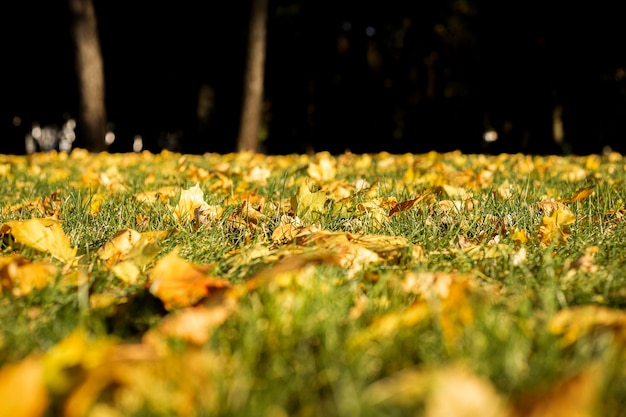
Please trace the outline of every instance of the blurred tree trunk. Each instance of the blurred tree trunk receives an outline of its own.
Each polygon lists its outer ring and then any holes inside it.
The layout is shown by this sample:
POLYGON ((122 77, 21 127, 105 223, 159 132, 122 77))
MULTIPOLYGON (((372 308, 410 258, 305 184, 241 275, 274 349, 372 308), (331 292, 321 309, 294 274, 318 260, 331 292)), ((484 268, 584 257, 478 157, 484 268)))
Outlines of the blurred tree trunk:
POLYGON ((238 151, 259 151, 259 134, 262 112, 265 55, 266 43, 266 26, 268 10, 268 0, 252 0, 250 20, 247 63, 245 75, 243 104, 237 148, 238 151))
POLYGON ((72 26, 72 35, 76 49, 76 68, 79 85, 79 97, 80 103, 77 126, 79 140, 90 152, 100 152, 106 150, 105 138, 107 121, 106 117, 104 77, 103 63, 98 33, 96 15, 92 0, 68 0, 73 19, 72 26))

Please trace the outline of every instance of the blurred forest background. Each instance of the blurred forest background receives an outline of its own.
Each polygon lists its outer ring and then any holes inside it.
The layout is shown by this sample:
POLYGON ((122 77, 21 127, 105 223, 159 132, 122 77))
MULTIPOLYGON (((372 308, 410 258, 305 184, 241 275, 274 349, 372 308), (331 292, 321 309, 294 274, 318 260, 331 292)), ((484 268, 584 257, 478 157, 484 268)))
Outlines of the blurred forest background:
MULTIPOLYGON (((626 150, 626 33, 617 2, 522 1, 472 0, 377 1, 269 0, 263 102, 259 135, 262 152, 279 154, 328 150, 333 153, 390 151, 394 153, 459 150, 470 153, 480 152, 569 153, 584 154, 626 150)), ((107 121, 116 139, 108 145, 109 152, 130 152, 139 137, 143 149, 158 151, 164 149, 192 153, 235 151, 240 127, 251 1, 136 1, 94 0, 104 68, 107 121)), ((25 153, 24 140, 34 124, 60 126, 78 113, 79 104, 71 14, 67 0, 20 0, 2 4, 0 32, 2 49, 0 153, 25 153)))

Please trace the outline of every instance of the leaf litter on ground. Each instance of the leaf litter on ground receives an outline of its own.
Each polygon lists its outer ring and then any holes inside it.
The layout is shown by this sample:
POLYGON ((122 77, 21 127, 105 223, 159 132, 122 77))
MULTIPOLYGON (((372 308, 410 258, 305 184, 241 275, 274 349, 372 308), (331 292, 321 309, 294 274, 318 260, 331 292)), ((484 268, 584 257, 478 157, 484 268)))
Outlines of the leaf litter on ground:
POLYGON ((626 393, 626 371, 624 367, 626 286, 625 161, 620 154, 573 156, 429 154, 329 154, 270 156, 248 153, 220 155, 142 154, 90 154, 79 149, 69 153, 41 153, 25 157, 0 155, 0 185, 17 191, 2 195, 0 273, 0 415, 43 416, 53 412, 66 416, 173 415, 276 415, 577 416, 620 415, 626 393), (15 394, 30 391, 29 401, 15 394))

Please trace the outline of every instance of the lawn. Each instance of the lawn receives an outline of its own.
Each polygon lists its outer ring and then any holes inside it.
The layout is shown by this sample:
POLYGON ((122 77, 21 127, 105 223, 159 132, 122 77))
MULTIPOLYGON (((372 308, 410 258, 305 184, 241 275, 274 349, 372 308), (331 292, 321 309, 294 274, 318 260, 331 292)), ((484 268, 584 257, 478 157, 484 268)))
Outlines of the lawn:
POLYGON ((72 152, 0 157, 0 416, 351 416, 475 416, 488 417, 621 416, 626 408, 626 368, 623 360, 626 344, 626 160, 619 154, 581 156, 469 155, 459 153, 265 156, 249 154, 90 154, 79 149, 72 152))

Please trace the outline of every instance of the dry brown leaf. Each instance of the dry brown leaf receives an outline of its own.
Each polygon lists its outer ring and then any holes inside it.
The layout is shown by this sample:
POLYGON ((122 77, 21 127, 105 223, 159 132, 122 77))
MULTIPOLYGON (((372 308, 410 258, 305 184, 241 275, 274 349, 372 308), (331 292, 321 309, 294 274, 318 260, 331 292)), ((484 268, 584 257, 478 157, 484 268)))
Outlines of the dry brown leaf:
POLYGON ((394 215, 408 210, 420 202, 427 200, 431 197, 430 193, 425 193, 413 199, 408 200, 398 203, 391 208, 388 214, 390 217, 394 215))
POLYGON ((39 216, 51 218, 57 218, 60 214, 61 204, 61 200, 59 196, 59 192, 55 192, 47 196, 26 202, 21 203, 4 207, 2 211, 5 214, 17 212, 21 212, 25 210, 35 211, 39 216))
POLYGON ((239 229, 245 229, 249 228, 254 229, 263 221, 268 220, 267 216, 261 213, 262 207, 264 203, 264 198, 257 207, 253 207, 248 201, 243 201, 240 207, 233 213, 231 215, 228 220, 228 224, 232 227, 239 229))

